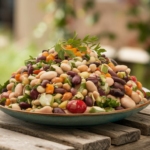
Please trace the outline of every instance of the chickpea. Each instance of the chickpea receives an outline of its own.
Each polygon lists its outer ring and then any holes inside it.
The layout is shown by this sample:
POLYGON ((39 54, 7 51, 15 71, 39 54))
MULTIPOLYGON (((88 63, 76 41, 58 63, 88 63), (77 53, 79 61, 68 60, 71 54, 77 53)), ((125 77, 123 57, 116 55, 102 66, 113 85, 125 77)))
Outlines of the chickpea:
POLYGON ((54 97, 54 99, 58 99, 62 98, 63 95, 58 93, 58 95, 57 93, 54 97))
POLYGON ((58 107, 59 104, 56 102, 54 102, 52 106, 54 108, 58 107))
POLYGON ((60 82, 57 82, 59 83, 54 84, 60 88, 64 85, 60 82))
POLYGON ((63 88, 67 90, 68 91, 72 90, 71 89, 71 87, 68 83, 64 83, 66 84, 63 84, 63 88))
POLYGON ((82 92, 82 95, 85 96, 87 95, 87 90, 85 88, 82 92))

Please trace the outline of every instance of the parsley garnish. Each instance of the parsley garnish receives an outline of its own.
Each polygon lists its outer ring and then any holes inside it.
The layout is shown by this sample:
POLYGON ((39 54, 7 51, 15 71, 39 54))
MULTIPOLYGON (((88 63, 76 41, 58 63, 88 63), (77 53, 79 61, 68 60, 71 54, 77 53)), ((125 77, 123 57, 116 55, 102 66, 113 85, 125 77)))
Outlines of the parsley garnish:
POLYGON ((69 55, 69 57, 71 57, 72 58, 76 56, 74 55, 73 51, 68 50, 64 47, 67 45, 71 45, 75 48, 77 48, 80 52, 84 52, 87 51, 87 47, 85 46, 88 46, 97 52, 98 55, 101 56, 101 53, 106 51, 105 49, 101 49, 100 43, 96 44, 96 43, 98 39, 98 38, 94 36, 92 37, 91 38, 89 34, 84 37, 83 40, 79 39, 76 39, 77 35, 77 34, 75 31, 74 34, 73 38, 68 40, 68 41, 64 39, 63 40, 59 40, 58 43, 56 43, 54 47, 55 47, 55 51, 58 52, 58 57, 62 59, 63 60, 65 59, 64 54, 65 56, 65 53, 69 55))
POLYGON ((6 88, 9 83, 9 80, 8 80, 3 84, 5 85, 1 85, 0 83, 0 94, 1 92, 4 88, 6 88))

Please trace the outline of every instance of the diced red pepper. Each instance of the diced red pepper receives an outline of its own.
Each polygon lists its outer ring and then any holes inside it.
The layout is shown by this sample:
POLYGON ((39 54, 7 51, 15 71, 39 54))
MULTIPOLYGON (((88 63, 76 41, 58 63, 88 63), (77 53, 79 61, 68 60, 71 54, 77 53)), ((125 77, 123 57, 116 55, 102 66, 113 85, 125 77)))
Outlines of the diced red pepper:
POLYGON ((42 71, 44 70, 35 70, 34 69, 33 74, 38 74, 42 71))

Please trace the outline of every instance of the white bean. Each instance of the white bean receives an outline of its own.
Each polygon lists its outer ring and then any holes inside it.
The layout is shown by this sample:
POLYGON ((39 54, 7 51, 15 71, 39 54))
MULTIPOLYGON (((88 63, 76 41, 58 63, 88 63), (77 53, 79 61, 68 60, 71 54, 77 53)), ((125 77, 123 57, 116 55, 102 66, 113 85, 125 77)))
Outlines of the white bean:
POLYGON ((109 87, 113 85, 114 84, 114 80, 112 78, 108 77, 106 77, 106 84, 107 82, 109 87))
POLYGON ((40 78, 42 81, 45 80, 50 80, 54 78, 55 77, 57 77, 57 73, 54 71, 50 71, 46 72, 40 76, 40 78))
POLYGON ((43 108, 39 109, 35 109, 34 113, 35 112, 38 113, 48 113, 46 114, 52 113, 53 108, 49 106, 44 106, 43 108))
POLYGON ((14 83, 11 83, 7 85, 7 89, 8 91, 11 90, 14 85, 14 83))
POLYGON ((125 108, 129 108, 137 106, 136 105, 134 101, 129 97, 126 95, 122 98, 121 99, 121 105, 125 108))
POLYGON ((17 104, 12 104, 12 109, 19 110, 21 110, 20 106, 17 104))
POLYGON ((15 96, 17 97, 23 94, 23 86, 20 82, 15 88, 15 96))
POLYGON ((119 65, 115 66, 115 72, 119 71, 120 70, 125 71, 129 68, 125 65, 119 65))
POLYGON ((138 94, 136 92, 132 91, 131 97, 136 104, 138 104, 140 102, 140 98, 138 94))
POLYGON ((80 65, 77 69, 81 72, 84 72, 88 70, 88 66, 84 65, 80 65))
POLYGON ((71 66, 69 64, 63 63, 61 65, 61 69, 64 71, 70 71, 71 70, 71 66))
POLYGON ((35 79, 31 81, 30 84, 32 87, 33 87, 38 84, 42 82, 41 81, 40 79, 35 79))
POLYGON ((91 64, 89 67, 91 70, 91 72, 94 72, 96 70, 97 66, 95 64, 91 64))
POLYGON ((56 69, 54 70, 60 75, 64 73, 62 69, 58 66, 57 65, 52 65, 52 67, 56 69))
POLYGON ((97 87, 95 85, 92 81, 87 81, 86 83, 86 87, 89 92, 92 92, 97 91, 97 87))
POLYGON ((47 90, 41 86, 39 86, 38 85, 37 90, 39 93, 43 93, 47 90))

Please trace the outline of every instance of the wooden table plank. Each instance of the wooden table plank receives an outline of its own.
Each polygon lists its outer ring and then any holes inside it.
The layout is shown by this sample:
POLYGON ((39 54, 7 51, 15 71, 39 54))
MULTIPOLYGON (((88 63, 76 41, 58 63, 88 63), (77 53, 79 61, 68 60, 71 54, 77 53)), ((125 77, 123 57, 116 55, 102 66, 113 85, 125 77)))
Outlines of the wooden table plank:
POLYGON ((125 126, 112 123, 107 124, 94 127, 82 128, 81 129, 92 132, 102 135, 108 136, 111 137, 111 144, 118 145, 120 145, 133 142, 139 140, 140 138, 141 133, 139 129, 134 128, 125 126))
POLYGON ((12 131, 0 128, 0 149, 3 150, 34 150, 76 150, 72 147, 60 144, 46 140, 45 140, 38 138, 26 135, 12 131))
POLYGON ((141 114, 137 114, 132 116, 117 122, 118 123, 123 125, 127 125, 128 126, 137 128, 141 130, 141 134, 144 135, 150 135, 150 116, 141 114))
POLYGON ((136 142, 131 143, 120 146, 112 146, 108 149, 111 150, 150 150, 150 137, 148 136, 141 136, 140 140, 136 142))
POLYGON ((150 115, 150 105, 146 107, 146 108, 139 112, 139 113, 147 115, 150 115))
POLYGON ((8 129, 19 132, 37 137, 61 143, 70 145, 78 149, 79 150, 102 150, 106 150, 110 147, 111 139, 108 137, 87 132, 79 130, 72 128, 53 128, 49 126, 40 125, 29 123, 19 120, 7 115, 0 111, 0 127, 8 129))

